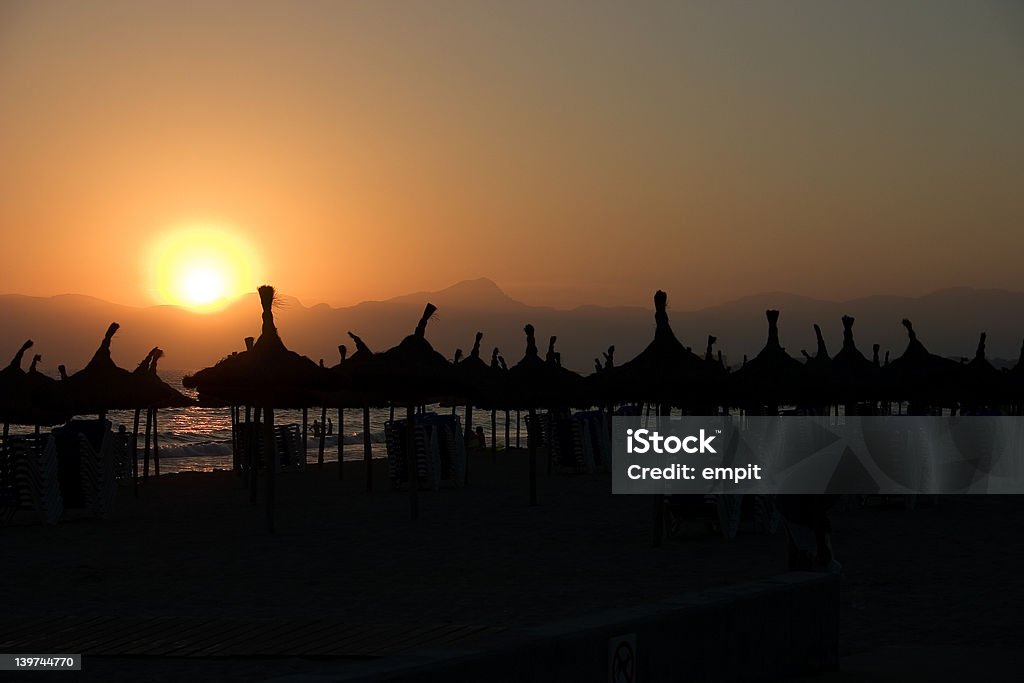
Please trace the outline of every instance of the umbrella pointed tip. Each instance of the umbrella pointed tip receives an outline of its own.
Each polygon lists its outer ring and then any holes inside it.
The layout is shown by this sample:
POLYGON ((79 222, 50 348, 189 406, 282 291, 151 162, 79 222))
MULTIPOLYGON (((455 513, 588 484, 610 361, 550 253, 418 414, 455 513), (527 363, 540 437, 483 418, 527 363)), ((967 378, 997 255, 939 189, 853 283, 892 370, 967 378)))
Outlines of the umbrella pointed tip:
POLYGON ((269 285, 260 285, 257 290, 259 296, 264 310, 269 310, 273 302, 275 291, 274 287, 269 285))
POLYGON ((910 320, 906 318, 904 318, 901 323, 906 329, 911 340, 916 339, 916 334, 913 328, 913 326, 910 320))
POLYGON ((10 364, 10 367, 15 367, 20 368, 23 356, 27 350, 33 346, 33 340, 26 340, 16 353, 10 364))
POLYGON ((426 327, 429 320, 437 310, 437 307, 431 303, 427 303, 424 309, 423 313, 415 331, 415 335, 422 338, 425 334, 426 327))

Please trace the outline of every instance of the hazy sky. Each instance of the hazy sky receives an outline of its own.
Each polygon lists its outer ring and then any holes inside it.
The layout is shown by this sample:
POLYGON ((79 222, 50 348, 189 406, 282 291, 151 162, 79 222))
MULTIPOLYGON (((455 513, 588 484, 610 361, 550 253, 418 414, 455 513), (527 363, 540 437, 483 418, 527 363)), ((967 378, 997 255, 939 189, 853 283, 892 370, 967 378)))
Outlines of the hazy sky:
POLYGON ((1024 5, 1009 1, 666 3, 578 2, 62 2, 0 2, 0 292, 51 294, 74 291, 132 304, 151 302, 149 247, 163 234, 194 224, 214 225, 248 239, 261 260, 251 276, 311 303, 343 304, 445 286, 460 279, 487 276, 530 304, 646 303, 656 286, 671 290, 676 308, 691 308, 758 291, 781 290, 828 298, 880 293, 915 294, 954 284, 1024 289, 1024 5))

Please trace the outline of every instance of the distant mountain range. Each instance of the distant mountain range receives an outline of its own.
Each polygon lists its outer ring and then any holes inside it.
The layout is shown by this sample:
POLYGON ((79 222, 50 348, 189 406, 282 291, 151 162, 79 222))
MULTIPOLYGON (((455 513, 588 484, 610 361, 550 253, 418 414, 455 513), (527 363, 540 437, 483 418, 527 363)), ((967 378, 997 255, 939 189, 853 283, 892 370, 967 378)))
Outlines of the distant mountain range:
MULTIPOLYGON (((476 330, 484 331, 483 354, 489 359, 492 347, 498 346, 510 365, 521 357, 524 345, 523 324, 534 324, 543 353, 549 336, 556 333, 563 363, 574 370, 591 372, 594 358, 614 343, 618 363, 628 360, 648 343, 653 333, 653 299, 631 307, 582 306, 569 310, 526 305, 507 296, 496 283, 484 278, 460 282, 437 292, 422 292, 340 308, 320 304, 309 307, 283 294, 275 314, 280 332, 289 348, 331 365, 337 363, 339 343, 351 344, 345 331, 358 333, 373 350, 387 350, 413 331, 426 301, 438 305, 438 313, 428 326, 427 337, 438 351, 451 358, 457 347, 469 352, 476 330)), ((782 292, 757 294, 699 310, 686 311, 685 292, 669 292, 669 315, 679 340, 703 355, 708 333, 716 336, 729 364, 740 364, 744 354, 756 355, 766 336, 765 308, 781 309, 780 337, 789 352, 799 359, 801 349, 815 350, 813 323, 821 324, 830 353, 839 350, 842 337, 841 315, 856 316, 855 337, 862 352, 870 357, 873 342, 897 358, 906 346, 906 334, 899 321, 910 317, 921 340, 933 352, 952 357, 973 357, 980 331, 988 332, 988 357, 1002 364, 1016 364, 1024 334, 1024 292, 953 287, 918 297, 873 296, 841 302, 821 300, 782 292)), ((167 351, 161 367, 168 370, 193 370, 209 365, 232 351, 244 349, 243 337, 260 333, 260 307, 256 293, 239 298, 220 313, 200 314, 172 306, 128 307, 81 295, 45 297, 0 294, 0 365, 5 364, 27 337, 36 341, 34 352, 43 354, 42 370, 55 375, 57 364, 64 363, 72 371, 85 365, 112 320, 122 324, 113 346, 115 362, 132 369, 154 345, 167 351)))

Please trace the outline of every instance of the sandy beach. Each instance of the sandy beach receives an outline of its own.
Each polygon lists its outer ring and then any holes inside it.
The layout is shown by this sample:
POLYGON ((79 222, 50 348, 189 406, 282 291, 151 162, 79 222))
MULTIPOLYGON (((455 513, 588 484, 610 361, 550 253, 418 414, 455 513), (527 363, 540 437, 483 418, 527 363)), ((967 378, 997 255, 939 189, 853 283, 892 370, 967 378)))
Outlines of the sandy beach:
MULTIPOLYGON (((488 453, 474 453, 471 485, 421 494, 421 519, 410 521, 407 493, 389 490, 384 461, 374 461, 375 491, 365 493, 362 463, 345 463, 345 481, 337 481, 335 465, 279 475, 277 533, 267 533, 262 507, 251 505, 241 479, 229 472, 176 474, 148 480, 136 500, 127 486, 120 491, 115 513, 107 520, 79 517, 53 526, 16 524, 6 527, 0 552, 7 614, 14 625, 65 615, 127 619, 174 617, 189 625, 201 618, 231 624, 275 620, 285 629, 313 618, 380 636, 364 638, 362 650, 367 657, 389 652, 389 635, 411 626, 464 627, 467 639, 612 608, 654 603, 663 597, 780 574, 786 570, 785 536, 759 533, 746 525, 732 542, 696 525, 693 533, 652 548, 651 504, 647 497, 611 496, 609 475, 540 475, 538 507, 528 507, 525 451, 500 452, 495 464, 488 453)), ((900 504, 872 499, 865 508, 845 498, 834 513, 836 552, 846 567, 842 582, 842 654, 855 657, 897 644, 934 648, 946 643, 991 647, 1015 644, 1021 630, 1009 628, 1023 583, 1016 569, 1023 546, 1016 533, 1024 524, 1024 513, 1012 496, 946 499, 908 511, 900 504)), ((115 658, 96 647, 86 672, 172 680, 198 660, 115 658)), ((212 664, 226 681, 340 665, 344 661, 283 657, 262 660, 240 657, 212 664)))

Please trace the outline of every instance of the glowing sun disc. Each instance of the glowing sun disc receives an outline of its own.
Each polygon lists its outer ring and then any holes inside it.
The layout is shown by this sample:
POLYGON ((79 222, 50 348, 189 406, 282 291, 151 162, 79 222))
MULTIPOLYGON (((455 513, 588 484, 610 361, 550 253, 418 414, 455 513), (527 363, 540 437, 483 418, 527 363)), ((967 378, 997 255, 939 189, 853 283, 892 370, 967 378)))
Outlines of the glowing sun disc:
POLYGON ((210 312, 221 309, 235 297, 255 289, 257 274, 260 269, 259 259, 251 245, 238 235, 218 227, 198 225, 185 227, 167 232, 154 241, 147 259, 146 268, 150 278, 150 289, 155 299, 160 302, 184 307, 195 311, 210 312))

